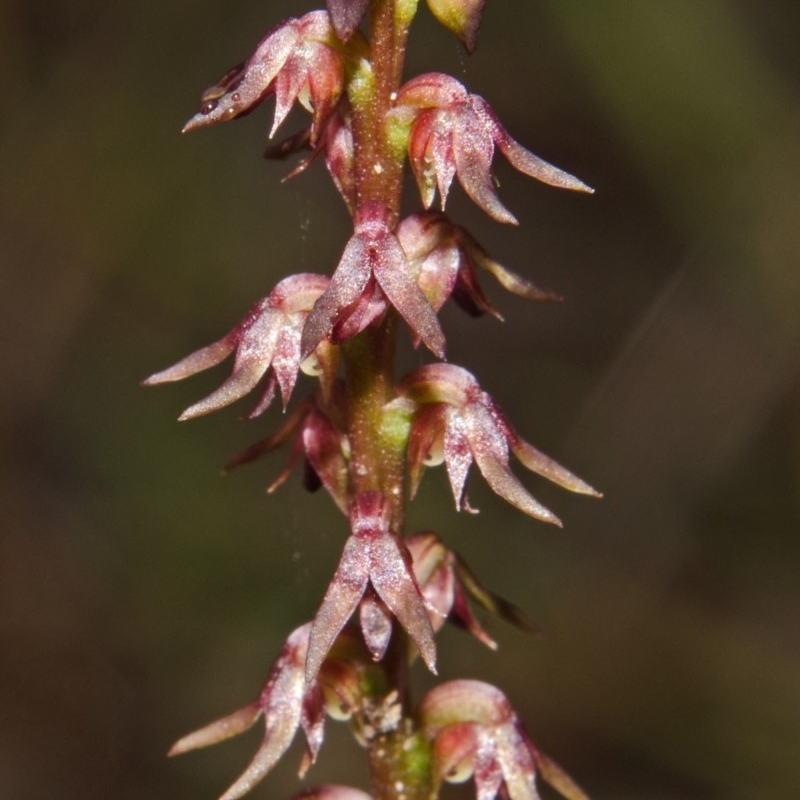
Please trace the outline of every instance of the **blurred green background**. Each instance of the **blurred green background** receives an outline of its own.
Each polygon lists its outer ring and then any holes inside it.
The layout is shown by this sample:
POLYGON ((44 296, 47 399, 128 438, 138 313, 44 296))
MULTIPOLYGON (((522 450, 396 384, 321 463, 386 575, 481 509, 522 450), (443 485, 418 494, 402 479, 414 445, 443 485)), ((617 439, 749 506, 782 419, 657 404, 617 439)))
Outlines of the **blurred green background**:
MULTIPOLYGON (((440 643, 440 674, 492 680, 509 693, 539 745, 565 765, 597 800, 789 800, 800 796, 800 194, 800 3, 784 0, 488 0, 478 52, 469 59, 422 7, 413 35, 409 71, 446 70, 489 99, 515 138, 598 188, 593 198, 568 195, 530 182, 497 160, 502 198, 523 223, 513 230, 480 216, 455 188, 448 208, 498 260, 567 296, 561 305, 530 305, 486 285, 507 323, 444 312, 451 359, 475 372, 525 436, 606 492, 602 502, 573 497, 525 476, 525 482, 566 521, 559 533, 504 507, 473 475, 470 494, 481 515, 455 515, 441 470, 429 472, 411 516, 413 525, 437 530, 494 587, 526 609, 546 633, 533 640, 497 621, 498 655, 456 631, 445 631, 440 643)), ((176 414, 219 383, 226 368, 174 387, 143 391, 137 381, 220 336, 285 273, 331 270, 348 235, 348 219, 321 166, 283 185, 287 165, 261 161, 272 104, 243 120, 183 138, 178 133, 201 92, 281 19, 310 9, 305 1, 126 2, 3 0, 0 4, 0 318, 2 322, 0 606, 0 798, 11 800, 216 798, 246 764, 260 736, 168 762, 163 754, 179 735, 250 701, 288 632, 313 614, 338 557, 346 527, 325 496, 304 494, 296 477, 269 499, 263 491, 282 465, 282 454, 222 479, 217 469, 234 451, 264 435, 281 419, 275 408, 259 422, 240 422, 247 405, 179 426, 176 414)), ((359 752, 340 725, 328 723, 328 741, 308 781, 364 781, 359 752)), ((287 797, 296 790, 297 748, 252 797, 287 797)), ((447 796, 473 796, 469 786, 447 796)))

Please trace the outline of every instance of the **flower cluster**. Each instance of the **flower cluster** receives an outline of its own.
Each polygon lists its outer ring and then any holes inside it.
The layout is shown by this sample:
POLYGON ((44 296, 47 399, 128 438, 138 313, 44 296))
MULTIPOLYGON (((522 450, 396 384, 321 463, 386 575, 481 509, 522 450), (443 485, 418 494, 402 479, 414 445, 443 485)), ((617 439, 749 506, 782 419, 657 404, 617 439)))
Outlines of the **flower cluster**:
MULTIPOLYGON (((393 730, 397 723, 396 695, 374 696, 374 687, 384 687, 387 677, 380 662, 391 634, 391 611, 410 632, 425 659, 433 659, 432 633, 450 616, 490 647, 497 647, 471 613, 466 596, 524 626, 531 627, 516 608, 480 585, 460 558, 446 548, 433 533, 418 533, 400 543, 389 534, 384 504, 380 496, 361 495, 354 504, 358 517, 331 587, 315 620, 296 629, 288 638, 256 700, 180 739, 169 751, 174 756, 222 742, 251 728, 262 717, 265 736, 249 764, 220 800, 235 800, 248 792, 269 773, 290 746, 298 730, 302 730, 307 743, 300 767, 301 777, 315 761, 324 739, 325 716, 350 723, 358 740, 365 742, 375 735, 376 727, 393 730), (361 638, 346 620, 360 603, 361 638)), ((474 681, 453 681, 430 691, 419 706, 420 731, 429 741, 436 781, 458 782, 474 774, 480 797, 493 797, 503 781, 512 800, 536 800, 533 779, 536 769, 570 800, 586 800, 557 766, 534 749, 504 696, 493 687, 474 681)), ((369 796, 348 787, 321 786, 297 796, 322 800, 363 800, 369 796)))
POLYGON ((389 303, 395 308, 423 343, 437 356, 444 358, 445 340, 438 318, 409 269, 405 252, 390 226, 388 209, 378 203, 366 203, 354 220, 354 233, 348 243, 327 289, 315 304, 303 329, 301 351, 308 355, 325 339, 339 343, 360 332, 382 315, 389 303))
MULTIPOLYGON (((263 382, 261 396, 250 417, 258 416, 269 406, 279 386, 285 409, 303 362, 313 354, 301 356, 300 337, 306 318, 316 301, 329 286, 329 278, 313 274, 297 274, 282 280, 269 295, 254 305, 242 321, 223 338, 183 359, 174 365, 147 378, 143 383, 148 386, 180 380, 219 364, 235 350, 236 356, 232 375, 213 393, 184 411, 179 419, 186 420, 215 411, 236 401, 263 382)), ((329 391, 335 376, 338 360, 336 351, 324 343, 320 343, 306 369, 321 375, 323 386, 329 391)))
POLYGON ((400 397, 395 403, 408 407, 413 416, 408 453, 412 497, 416 491, 425 467, 444 463, 457 508, 471 510, 465 496, 465 481, 473 460, 494 492, 520 510, 532 517, 561 526, 560 520, 531 496, 509 468, 509 448, 526 468, 571 491, 599 497, 596 490, 519 437, 491 397, 481 389, 475 378, 463 368, 447 364, 431 364, 419 368, 402 379, 398 386, 400 397))
POLYGON ((435 673, 435 647, 433 631, 423 598, 416 580, 407 548, 389 529, 388 505, 380 494, 372 492, 356 496, 351 513, 351 535, 345 544, 342 556, 317 614, 311 632, 306 672, 310 681, 316 675, 336 638, 363 598, 367 601, 361 605, 361 627, 368 648, 377 661, 383 657, 389 642, 392 615, 406 629, 427 666, 435 673))
POLYGON ((480 96, 469 93, 463 85, 452 77, 439 73, 428 73, 410 80, 398 92, 395 112, 399 121, 409 125, 408 153, 424 206, 431 207, 437 187, 443 209, 454 175, 475 204, 499 222, 517 224, 517 219, 500 203, 490 171, 496 145, 515 169, 550 185, 562 188, 589 192, 593 191, 581 181, 531 153, 509 135, 487 102, 480 96))
POLYGON ((478 282, 476 266, 488 272, 507 290, 527 299, 552 301, 561 299, 559 295, 541 288, 493 260, 465 229, 452 223, 443 213, 428 211, 411 215, 399 223, 397 236, 405 253, 409 268, 414 275, 420 288, 434 309, 438 311, 451 296, 460 307, 473 316, 489 313, 502 320, 502 317, 485 296, 478 282))
POLYGON ((536 785, 537 772, 568 800, 588 800, 587 796, 558 765, 535 748, 505 695, 493 686, 479 681, 459 680, 440 685, 429 692, 420 705, 419 714, 423 731, 433 741, 434 775, 440 781, 459 783, 473 777, 479 800, 496 797, 501 791, 511 800, 540 800, 536 785))
POLYGON ((251 111, 267 97, 274 94, 276 98, 275 116, 270 136, 274 134, 298 98, 313 114, 311 141, 315 141, 342 95, 344 84, 345 57, 350 54, 356 55, 363 50, 363 42, 353 40, 346 49, 338 39, 326 11, 315 11, 296 19, 289 19, 278 26, 265 37, 248 60, 226 72, 218 82, 202 92, 200 111, 185 124, 183 131, 187 132, 241 116, 251 111))
POLYGON ((465 628, 487 647, 497 650, 497 643, 489 636, 472 611, 469 600, 473 601, 494 614, 529 632, 538 632, 538 627, 527 619, 521 610, 483 585, 460 556, 447 548, 435 534, 430 532, 421 532, 409 536, 404 542, 412 558, 414 574, 427 607, 433 629, 436 633, 448 619, 465 628))

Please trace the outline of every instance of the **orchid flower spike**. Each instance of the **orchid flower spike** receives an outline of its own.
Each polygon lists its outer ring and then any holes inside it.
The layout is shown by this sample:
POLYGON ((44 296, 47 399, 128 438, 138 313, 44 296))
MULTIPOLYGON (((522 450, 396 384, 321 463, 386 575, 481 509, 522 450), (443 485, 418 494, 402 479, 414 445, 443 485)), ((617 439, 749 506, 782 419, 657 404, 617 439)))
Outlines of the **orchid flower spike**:
POLYGON ((525 467, 570 491, 600 497, 596 490, 519 437, 491 397, 481 389, 475 378, 463 368, 448 364, 429 364, 406 375, 398 385, 399 405, 410 402, 412 410, 412 426, 409 440, 408 455, 412 496, 416 491, 425 467, 444 463, 458 510, 468 508, 464 495, 464 484, 473 460, 494 492, 520 510, 535 518, 561 526, 560 519, 532 497, 509 468, 509 448, 525 467))
POLYGON ((409 125, 408 154, 424 206, 430 208, 437 188, 443 210, 454 175, 472 200, 488 214, 500 222, 516 224, 517 220, 499 201, 490 169, 496 145, 515 169, 552 186, 587 192, 593 191, 581 181, 531 153, 510 136, 486 101, 480 96, 469 93, 463 85, 452 77, 439 73, 427 73, 410 80, 399 89, 394 112, 399 122, 409 125))
POLYGON ((327 342, 302 359, 300 348, 301 331, 310 310, 329 285, 328 277, 314 274, 297 274, 282 280, 268 296, 254 305, 243 320, 223 338, 183 359, 174 365, 147 378, 142 384, 148 386, 181 380, 217 365, 235 350, 236 356, 232 374, 215 392, 185 410, 179 419, 187 420, 212 412, 230 404, 247 394, 263 381, 261 397, 249 417, 256 417, 268 408, 279 386, 285 409, 295 384, 298 371, 302 368, 320 375, 323 385, 328 387, 333 383, 339 357, 327 342))

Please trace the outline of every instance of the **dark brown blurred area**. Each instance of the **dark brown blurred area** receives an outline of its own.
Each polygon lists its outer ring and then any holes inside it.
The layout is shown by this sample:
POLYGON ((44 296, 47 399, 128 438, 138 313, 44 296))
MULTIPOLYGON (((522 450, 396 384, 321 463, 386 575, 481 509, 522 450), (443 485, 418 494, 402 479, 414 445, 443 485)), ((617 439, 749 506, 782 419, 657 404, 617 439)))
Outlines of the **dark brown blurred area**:
MULTIPOLYGON (((486 652, 459 631, 445 631, 440 644, 440 675, 489 679, 509 693, 539 745, 565 765, 597 800, 789 800, 800 797, 800 265, 800 5, 794 0, 487 0, 479 50, 469 59, 422 7, 415 27, 409 71, 447 70, 490 101, 514 137, 598 188, 593 198, 568 195, 528 181, 497 160, 502 198, 523 224, 509 229, 481 216, 455 188, 447 209, 500 261, 566 296, 564 304, 530 305, 487 286, 506 323, 444 312, 450 359, 475 372, 525 436, 606 493, 598 503, 522 478, 566 523, 561 532, 519 517, 471 477, 471 498, 481 515, 455 515, 441 471, 427 474, 411 523, 438 531, 493 587, 526 609, 546 633, 532 640, 496 621, 499 654, 486 652)), ((143 391, 137 381, 222 334, 285 273, 332 270, 348 234, 347 217, 321 166, 282 184, 290 165, 262 162, 271 104, 243 120, 182 138, 179 127, 196 109, 197 96, 282 18, 311 9, 304 1, 0 2, 0 319, 2 323, 0 602, 0 796, 1 800, 215 798, 246 764, 259 737, 170 761, 163 754, 178 736, 251 700, 286 635, 313 614, 336 562, 346 528, 325 496, 303 494, 298 477, 269 499, 263 491, 282 466, 281 454, 222 479, 218 469, 232 453, 267 433, 281 417, 277 408, 257 422, 241 422, 245 407, 179 426, 176 414, 217 384, 226 368, 175 387, 143 391)), ((344 729, 329 721, 327 743, 306 782, 359 781, 364 768, 344 729)), ((252 797, 287 797, 297 789, 295 750, 252 797)), ((447 796, 474 796, 468 786, 447 796)))

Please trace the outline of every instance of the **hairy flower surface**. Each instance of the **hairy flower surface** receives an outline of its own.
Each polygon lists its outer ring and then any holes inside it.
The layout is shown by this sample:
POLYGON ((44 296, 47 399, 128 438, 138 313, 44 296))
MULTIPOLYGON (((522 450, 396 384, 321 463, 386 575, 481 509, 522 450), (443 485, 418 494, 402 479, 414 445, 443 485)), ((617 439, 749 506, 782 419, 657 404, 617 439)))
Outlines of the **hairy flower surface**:
POLYGON ((434 309, 438 311, 450 296, 469 314, 476 316, 486 313, 502 318, 483 293, 477 279, 476 266, 486 270, 507 290, 527 299, 538 300, 561 300, 557 294, 541 288, 491 259, 485 251, 465 229, 452 223, 442 212, 427 211, 414 214, 404 219, 397 228, 397 235, 412 271, 417 277, 417 282, 434 309))
MULTIPOLYGON (((312 274, 297 274, 282 280, 268 296, 254 305, 243 320, 222 339, 190 355, 171 367, 150 376, 142 383, 149 386, 180 380, 215 366, 236 350, 236 356, 232 374, 216 391, 184 411, 179 419, 186 420, 212 412, 230 404, 247 394, 265 378, 261 398, 250 416, 254 417, 266 410, 274 397, 276 386, 280 388, 284 409, 289 400, 302 362, 300 344, 302 328, 310 310, 329 285, 328 277, 312 274)), ((321 365, 323 384, 331 385, 336 371, 336 355, 323 347, 314 362, 321 365)))
POLYGON ((519 437, 491 397, 481 389, 475 378, 463 368, 447 364, 431 364, 419 368, 402 379, 398 386, 401 401, 412 401, 413 415, 408 451, 412 497, 416 491, 424 468, 444 462, 457 508, 468 508, 464 498, 464 484, 473 460, 494 492, 529 516, 561 526, 559 519, 531 496, 509 468, 509 448, 526 468, 563 487, 577 493, 600 496, 593 488, 519 437))
MULTIPOLYGON (((423 598, 414 576, 408 551, 389 529, 388 505, 378 492, 366 492, 355 498, 350 515, 351 535, 345 545, 341 559, 313 623, 306 668, 309 682, 315 677, 336 638, 370 587, 409 634, 427 666, 435 672, 435 645, 433 632, 423 598)), ((385 628, 379 624, 375 631, 369 625, 364 629, 362 615, 362 628, 368 648, 379 658, 385 648, 385 628)), ((367 622, 375 622, 375 609, 367 611, 367 622)))
POLYGON ((418 285, 408 265, 405 254, 397 238, 390 228, 388 211, 379 203, 364 204, 355 220, 355 231, 348 243, 327 289, 317 301, 307 319, 303 330, 301 348, 302 354, 309 355, 326 338, 335 343, 341 342, 363 330, 385 311, 387 301, 397 310, 417 337, 438 357, 444 358, 445 338, 435 312, 418 285))
POLYGON ((325 700, 319 680, 306 681, 305 664, 311 627, 310 623, 295 630, 288 639, 281 654, 272 666, 266 683, 258 699, 247 706, 179 740, 170 751, 171 756, 217 743, 247 730, 263 715, 265 726, 265 735, 255 756, 245 771, 225 793, 220 800, 235 800, 250 791, 274 766, 290 745, 298 728, 302 727, 306 737, 308 749, 301 773, 315 760, 323 739, 325 700))
POLYGON ((466 88, 452 77, 439 73, 427 73, 410 80, 398 92, 395 113, 401 122, 410 120, 408 154, 424 205, 428 209, 432 204, 437 187, 443 210, 454 175, 474 202, 495 219, 501 222, 517 224, 517 220, 501 203, 495 189, 490 169, 496 145, 514 168, 545 183, 562 188, 592 192, 583 182, 531 153, 509 135, 487 102, 480 96, 467 92, 466 88))
POLYGON ((247 114, 271 94, 276 95, 276 109, 270 136, 274 134, 297 99, 313 114, 311 141, 315 142, 322 128, 341 97, 344 85, 345 52, 336 35, 327 11, 313 11, 299 18, 286 20, 270 32, 258 45, 254 53, 246 62, 228 71, 217 83, 202 94, 200 111, 185 124, 184 133, 247 114))
POLYGON ((512 800, 540 800, 536 785, 536 771, 568 800, 589 800, 585 794, 560 767, 535 748, 504 694, 490 684, 469 680, 457 680, 440 685, 429 692, 420 705, 419 714, 423 730, 434 743, 434 773, 438 781, 457 783, 474 778, 478 800, 491 800, 499 794, 512 800))

